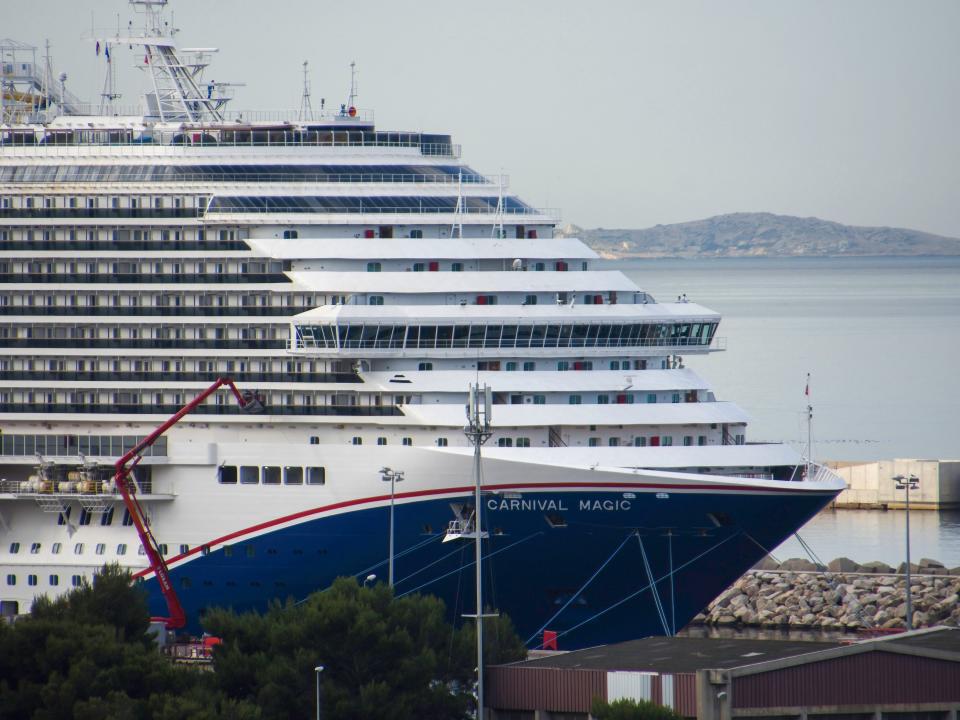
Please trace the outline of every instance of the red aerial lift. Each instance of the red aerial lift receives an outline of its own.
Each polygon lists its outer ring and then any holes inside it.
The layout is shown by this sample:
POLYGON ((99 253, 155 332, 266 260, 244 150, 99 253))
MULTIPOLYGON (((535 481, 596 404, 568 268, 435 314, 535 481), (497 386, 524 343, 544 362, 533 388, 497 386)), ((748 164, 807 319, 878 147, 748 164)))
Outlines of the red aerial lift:
POLYGON ((169 570, 143 511, 129 483, 130 474, 142 459, 141 453, 152 444, 169 429, 223 386, 229 387, 243 410, 252 411, 262 409, 262 403, 251 393, 241 394, 231 378, 218 378, 212 385, 198 395, 115 462, 114 480, 136 529, 150 563, 150 567, 157 579, 168 608, 169 617, 153 617, 150 622, 163 622, 167 629, 180 629, 186 624, 186 616, 169 576, 169 570))

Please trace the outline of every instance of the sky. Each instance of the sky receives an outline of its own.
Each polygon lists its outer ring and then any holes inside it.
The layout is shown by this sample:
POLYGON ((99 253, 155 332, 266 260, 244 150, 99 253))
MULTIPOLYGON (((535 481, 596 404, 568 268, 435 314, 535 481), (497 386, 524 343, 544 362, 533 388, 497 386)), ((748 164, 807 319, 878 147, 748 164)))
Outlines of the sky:
MULTIPOLYGON (((348 98, 351 59, 359 68, 358 107, 374 109, 379 129, 451 133, 463 145, 464 159, 479 172, 509 174, 511 190, 535 206, 561 209, 562 220, 585 227, 636 228, 693 220, 727 212, 758 211, 823 218, 849 224, 906 227, 960 238, 960 4, 954 0, 712 0, 483 0, 366 0, 359 2, 321 0, 171 0, 179 46, 221 48, 209 79, 242 81, 232 108, 299 108, 303 61, 309 61, 313 96, 337 107, 348 98)), ((68 90, 93 100, 102 89, 104 64, 83 34, 133 17, 124 0, 0 0, 0 34, 40 46, 49 38, 56 71, 68 72, 68 90)), ((114 51, 126 103, 136 103, 146 78, 133 68, 139 52, 114 51)))

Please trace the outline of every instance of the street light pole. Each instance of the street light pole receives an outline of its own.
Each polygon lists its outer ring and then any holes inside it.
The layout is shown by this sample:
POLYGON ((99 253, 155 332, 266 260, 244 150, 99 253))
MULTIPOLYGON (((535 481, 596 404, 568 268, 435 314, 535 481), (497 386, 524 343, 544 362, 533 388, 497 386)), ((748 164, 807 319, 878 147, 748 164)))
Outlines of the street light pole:
POLYGON ((906 556, 905 573, 906 595, 906 613, 905 624, 907 632, 912 630, 912 598, 911 575, 910 544, 910 490, 918 488, 919 480, 914 474, 907 476, 899 475, 892 477, 896 484, 896 489, 905 489, 906 535, 906 556))
POLYGON ((319 665, 314 668, 316 675, 316 720, 321 720, 321 674, 324 669, 324 665, 319 665))
POLYGON ((384 482, 390 481, 390 497, 389 544, 388 577, 388 583, 391 588, 394 586, 394 523, 395 489, 395 483, 403 481, 405 474, 401 471, 395 471, 388 467, 383 467, 380 472, 384 482))
POLYGON ((477 720, 484 720, 483 618, 482 579, 482 537, 481 506, 482 496, 481 447, 493 434, 491 423, 492 407, 492 392, 490 387, 477 385, 470 385, 467 407, 467 426, 463 430, 474 446, 474 458, 475 490, 473 528, 475 535, 475 570, 477 657, 477 720))

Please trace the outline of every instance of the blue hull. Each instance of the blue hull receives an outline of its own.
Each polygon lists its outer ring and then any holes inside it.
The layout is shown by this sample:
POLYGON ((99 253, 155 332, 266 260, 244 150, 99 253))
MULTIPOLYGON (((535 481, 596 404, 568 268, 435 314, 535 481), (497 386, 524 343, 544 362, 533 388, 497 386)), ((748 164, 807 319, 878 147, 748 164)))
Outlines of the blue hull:
MULTIPOLYGON (((679 631, 696 613, 765 554, 806 522, 833 498, 834 493, 673 493, 663 498, 654 493, 582 492, 524 493, 522 500, 495 495, 486 496, 483 524, 492 533, 484 542, 484 602, 509 616, 530 647, 539 645, 542 629, 557 631, 562 650, 679 631)), ((343 575, 364 579, 373 572, 379 582, 387 580, 389 506, 382 506, 314 519, 219 547, 172 568, 171 576, 194 632, 205 609, 216 606, 263 610, 272 599, 303 598, 343 575)), ((396 594, 431 593, 444 599, 452 619, 474 611, 473 539, 441 542, 448 522, 452 519, 451 502, 472 502, 467 495, 460 500, 428 499, 396 506, 396 594)), ((154 579, 147 582, 152 612, 162 616, 167 610, 154 579)))

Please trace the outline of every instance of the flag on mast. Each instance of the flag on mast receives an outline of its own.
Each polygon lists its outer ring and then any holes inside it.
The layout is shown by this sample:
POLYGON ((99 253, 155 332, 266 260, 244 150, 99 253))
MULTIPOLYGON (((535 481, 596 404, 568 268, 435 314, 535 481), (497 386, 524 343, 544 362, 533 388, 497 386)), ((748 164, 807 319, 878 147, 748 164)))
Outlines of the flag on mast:
POLYGON ((806 397, 809 397, 810 393, 810 373, 807 373, 806 384, 804 393, 806 397))
POLYGON ((99 39, 96 43, 96 55, 99 56, 100 54, 101 45, 99 39))

